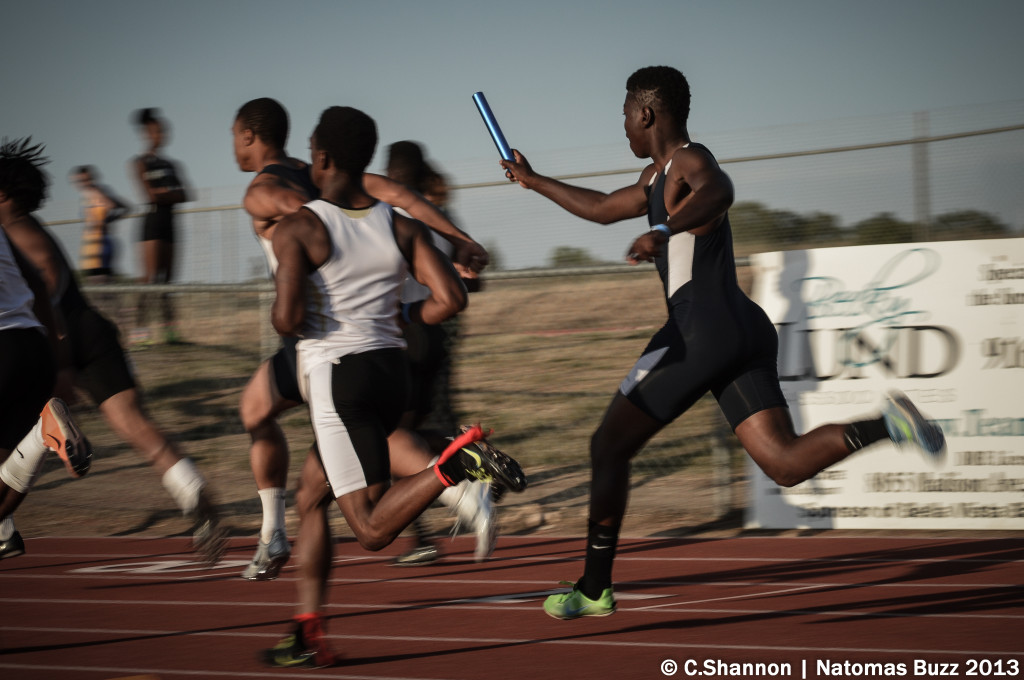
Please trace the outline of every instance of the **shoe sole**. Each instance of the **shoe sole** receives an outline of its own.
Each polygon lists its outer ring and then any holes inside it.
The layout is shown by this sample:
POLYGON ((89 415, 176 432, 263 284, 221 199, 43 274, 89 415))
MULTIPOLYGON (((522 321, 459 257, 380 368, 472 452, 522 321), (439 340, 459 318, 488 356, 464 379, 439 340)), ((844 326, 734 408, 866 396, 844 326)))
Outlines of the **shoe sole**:
POLYGON ((273 668, 289 668, 312 669, 320 669, 329 667, 333 664, 318 664, 315 660, 315 656, 311 656, 304 658, 291 661, 287 660, 279 660, 277 656, 272 654, 273 650, 265 650, 261 655, 260 659, 264 665, 273 668))
POLYGON ((79 478, 87 474, 91 466, 92 450, 89 440, 82 434, 73 421, 67 404, 59 398, 52 398, 43 410, 43 440, 47 447, 55 451, 64 463, 71 477, 79 478), (55 426, 56 432, 52 431, 55 426))
POLYGON ((405 555, 401 555, 393 560, 392 566, 402 567, 419 566, 423 566, 435 563, 439 560, 439 555, 437 551, 430 553, 426 553, 422 556, 417 558, 410 557, 406 559, 407 555, 412 555, 412 552, 405 555))
MULTIPOLYGON (((290 551, 289 553, 270 558, 265 566, 250 574, 248 567, 241 575, 243 579, 253 581, 267 581, 274 580, 278 577, 281 570, 290 558, 290 551)), ((248 566, 252 567, 252 563, 248 566)))
POLYGON ((0 551, 0 560, 14 558, 25 554, 25 550, 23 540, 20 546, 16 548, 9 549, 4 551, 0 551))
POLYGON ((588 613, 582 613, 569 616, 560 616, 548 611, 545 607, 544 611, 551 617, 558 620, 575 620, 575 619, 591 617, 596 618, 610 616, 616 612, 616 608, 613 608, 609 611, 601 613, 596 613, 592 614, 588 613))
POLYGON ((494 482, 511 491, 518 493, 526 489, 528 484, 528 480, 519 463, 509 456, 496 449, 485 438, 474 442, 478 450, 464 449, 469 453, 476 453, 481 456, 481 460, 492 477, 494 482))

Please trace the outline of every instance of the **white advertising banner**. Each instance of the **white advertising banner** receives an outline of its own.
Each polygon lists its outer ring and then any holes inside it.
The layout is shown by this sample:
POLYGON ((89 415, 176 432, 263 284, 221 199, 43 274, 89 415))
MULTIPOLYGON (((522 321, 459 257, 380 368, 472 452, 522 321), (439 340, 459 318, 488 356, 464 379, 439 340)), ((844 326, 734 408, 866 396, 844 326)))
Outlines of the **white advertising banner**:
POLYGON ((942 462, 929 461, 914 447, 897 448, 887 440, 866 448, 796 487, 781 489, 750 463, 751 495, 745 524, 752 528, 979 529, 1024 530, 1024 238, 886 245, 766 253, 755 256, 755 300, 766 310, 779 332, 779 374, 799 434, 826 423, 844 423, 877 415, 885 393, 893 388, 905 392, 925 415, 941 424, 948 449, 942 462))

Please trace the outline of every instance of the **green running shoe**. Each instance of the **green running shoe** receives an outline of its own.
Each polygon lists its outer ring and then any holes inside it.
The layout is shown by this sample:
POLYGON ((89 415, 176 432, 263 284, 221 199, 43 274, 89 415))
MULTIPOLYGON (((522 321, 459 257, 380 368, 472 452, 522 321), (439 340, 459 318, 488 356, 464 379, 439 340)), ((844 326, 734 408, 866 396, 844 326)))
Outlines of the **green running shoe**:
POLYGON ((910 443, 919 447, 931 462, 939 464, 944 461, 946 450, 945 440, 942 430, 934 423, 925 418, 905 394, 894 390, 886 395, 882 410, 882 416, 891 440, 898 445, 910 443))
POLYGON ((260 655, 262 662, 268 666, 282 668, 325 668, 337 664, 338 658, 323 639, 322 625, 318 616, 316 619, 304 623, 297 623, 293 632, 272 648, 263 650, 260 655))
POLYGON ((301 645, 296 635, 289 635, 272 648, 262 651, 261 657, 264 664, 273 667, 286 668, 290 667, 309 668, 321 668, 326 666, 317 664, 317 655, 315 650, 308 650, 301 645))
POLYGON ((574 585, 568 582, 561 582, 566 585, 573 585, 572 590, 566 593, 562 593, 549 596, 545 601, 543 606, 546 613, 556 619, 569 620, 587 616, 601 617, 613 614, 617 608, 612 587, 606 588, 595 601, 587 597, 579 590, 578 584, 574 585))

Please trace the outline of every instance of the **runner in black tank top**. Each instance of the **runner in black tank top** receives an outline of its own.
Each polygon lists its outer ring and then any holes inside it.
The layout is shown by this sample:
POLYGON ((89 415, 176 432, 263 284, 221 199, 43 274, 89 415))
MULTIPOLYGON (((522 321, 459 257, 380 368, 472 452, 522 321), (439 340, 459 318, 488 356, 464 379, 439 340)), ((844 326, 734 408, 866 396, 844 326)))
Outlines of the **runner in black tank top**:
POLYGON ((312 200, 319 197, 320 193, 319 189, 313 184, 308 164, 304 164, 300 167, 282 164, 271 164, 261 169, 257 175, 270 175, 277 177, 294 186, 296 190, 307 196, 312 200))
POLYGON ((510 179, 548 198, 579 217, 604 224, 648 214, 651 230, 634 241, 627 258, 630 262, 655 261, 663 283, 669 315, 615 395, 591 441, 592 476, 589 525, 584 574, 571 592, 550 597, 543 605, 547 614, 560 619, 607 615, 615 611, 611 573, 617 539, 628 498, 630 462, 651 437, 708 391, 713 393, 746 451, 768 476, 783 486, 799 483, 863 447, 880 440, 912 441, 934 456, 945 448, 940 429, 925 420, 902 394, 890 396, 882 415, 847 425, 824 425, 798 438, 777 380, 777 335, 768 317, 737 286, 728 211, 733 199, 732 183, 706 148, 690 142, 686 126, 691 98, 685 77, 673 68, 661 66, 641 69, 629 77, 623 110, 626 136, 636 157, 653 159, 635 184, 607 194, 574 186, 537 174, 517 150, 514 161, 500 161, 510 179), (903 439, 894 423, 901 420, 913 434, 903 439))
MULTIPOLYGON (((655 260, 668 305, 668 321, 652 339, 635 369, 620 386, 621 392, 652 418, 667 423, 679 416, 708 391, 715 393, 733 429, 754 412, 787 404, 778 385, 776 368, 777 336, 774 327, 764 312, 743 293, 737 282, 729 221, 726 214, 717 228, 699 237, 687 232, 675 235, 655 260)), ((665 204, 665 180, 671 165, 670 160, 665 170, 657 174, 648 196, 648 220, 652 226, 666 222, 669 216, 665 204)), ((711 155, 704 146, 689 143, 690 149, 711 155)))
MULTIPOLYGON (((299 390, 296 353, 297 338, 286 338, 274 355, 261 363, 243 390, 239 404, 242 423, 251 438, 250 462, 262 508, 262 521, 256 553, 240 575, 247 580, 273 580, 290 557, 291 549, 285 528, 285 508, 289 453, 284 433, 276 421, 278 415, 305 402, 299 390)), ((271 277, 276 273, 277 263, 272 250, 271 240, 278 221, 320 195, 319 189, 313 184, 308 164, 286 154, 285 147, 289 130, 288 114, 278 101, 265 97, 252 100, 242 105, 236 114, 232 129, 235 159, 241 171, 257 173, 246 190, 242 205, 252 220, 253 232, 265 255, 271 277)))

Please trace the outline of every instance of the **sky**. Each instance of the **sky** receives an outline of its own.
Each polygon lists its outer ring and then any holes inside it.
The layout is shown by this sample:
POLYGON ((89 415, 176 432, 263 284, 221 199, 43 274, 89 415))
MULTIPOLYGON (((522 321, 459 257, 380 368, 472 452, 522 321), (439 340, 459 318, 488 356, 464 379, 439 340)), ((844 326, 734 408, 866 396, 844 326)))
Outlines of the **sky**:
POLYGON ((484 90, 511 144, 528 155, 590 146, 625 145, 621 108, 626 77, 640 66, 672 64, 687 74, 693 94, 690 132, 710 134, 1024 99, 1024 4, 1018 0, 861 0, 857 2, 814 0, 555 0, 502 3, 458 0, 350 2, 342 0, 17 1, 0 0, 5 31, 0 44, 0 135, 11 138, 30 136, 48 147, 52 205, 73 205, 77 197, 66 174, 76 164, 95 164, 107 184, 136 203, 141 196, 127 172, 128 160, 143 149, 129 116, 139 107, 158 106, 172 126, 166 155, 180 161, 194 187, 242 187, 250 180, 234 165, 229 128, 241 103, 265 95, 282 101, 292 117, 291 154, 306 158, 309 133, 323 108, 338 104, 360 107, 377 120, 381 147, 400 139, 419 139, 440 166, 468 159, 494 159, 494 169, 460 181, 500 181, 497 154, 471 100, 474 91, 484 90))

